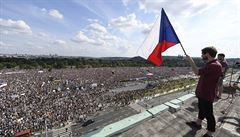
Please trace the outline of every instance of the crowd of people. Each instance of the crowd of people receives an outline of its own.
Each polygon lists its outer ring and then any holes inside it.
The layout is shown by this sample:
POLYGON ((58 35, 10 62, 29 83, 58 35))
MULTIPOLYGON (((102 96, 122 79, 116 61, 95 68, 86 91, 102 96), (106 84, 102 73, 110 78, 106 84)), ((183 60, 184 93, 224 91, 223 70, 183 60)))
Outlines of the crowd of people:
POLYGON ((111 106, 123 106, 128 104, 136 98, 138 98, 144 95, 139 91, 122 92, 115 94, 109 91, 112 89, 123 86, 123 83, 130 80, 145 77, 149 78, 147 74, 151 73, 151 80, 157 80, 170 77, 189 74, 189 68, 147 67, 124 67, 120 68, 84 68, 80 69, 38 70, 1 70, 0 75, 0 81, 8 83, 0 88, 0 135, 7 136, 12 136, 21 130, 29 129, 33 132, 42 131, 45 127, 45 121, 49 129, 57 127, 64 126, 68 121, 77 122, 81 122, 89 115, 105 109, 111 106))

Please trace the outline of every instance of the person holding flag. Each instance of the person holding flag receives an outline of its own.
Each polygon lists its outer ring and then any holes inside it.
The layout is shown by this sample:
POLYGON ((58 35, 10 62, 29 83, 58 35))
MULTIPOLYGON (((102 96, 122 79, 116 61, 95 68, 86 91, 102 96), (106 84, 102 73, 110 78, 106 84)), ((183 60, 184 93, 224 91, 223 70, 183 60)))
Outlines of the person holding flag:
POLYGON ((198 106, 199 110, 198 117, 197 121, 187 122, 188 126, 194 127, 198 129, 201 129, 202 120, 205 118, 207 119, 207 133, 202 136, 205 137, 211 137, 215 129, 216 124, 215 119, 213 112, 213 102, 216 95, 215 91, 217 87, 218 81, 222 73, 222 67, 220 63, 215 59, 217 52, 216 48, 212 47, 207 47, 202 50, 202 59, 207 61, 206 66, 202 68, 198 69, 195 63, 192 58, 188 55, 186 53, 172 26, 163 8, 161 14, 161 20, 159 17, 154 24, 152 29, 140 48, 138 50, 138 54, 142 57, 150 61, 157 66, 160 66, 162 63, 162 53, 171 47, 179 43, 185 55, 187 60, 190 64, 194 73, 200 76, 196 90, 196 95, 198 99, 198 106))
POLYGON ((208 62, 206 64, 203 68, 198 69, 195 63, 192 58, 188 55, 185 56, 187 60, 190 64, 194 73, 200 76, 195 93, 196 93, 196 97, 198 98, 198 107, 199 109, 198 118, 195 123, 195 121, 187 122, 188 125, 197 129, 201 129, 202 127, 202 121, 205 117, 207 120, 207 133, 202 136, 205 137, 211 137, 213 133, 215 130, 216 123, 215 118, 213 112, 213 104, 216 93, 215 91, 218 85, 219 78, 222 76, 222 67, 220 63, 215 59, 217 52, 216 48, 212 47, 207 47, 203 49, 202 50, 202 59, 208 62))

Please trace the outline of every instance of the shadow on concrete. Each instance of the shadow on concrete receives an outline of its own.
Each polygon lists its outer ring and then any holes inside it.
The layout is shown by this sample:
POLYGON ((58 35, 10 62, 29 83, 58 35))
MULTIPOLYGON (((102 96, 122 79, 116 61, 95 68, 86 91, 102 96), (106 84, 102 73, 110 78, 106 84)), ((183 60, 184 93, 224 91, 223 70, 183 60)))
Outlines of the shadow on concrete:
POLYGON ((189 107, 185 109, 189 111, 191 112, 198 111, 196 109, 192 107, 189 107))
POLYGON ((198 111, 198 102, 194 101, 195 102, 192 102, 191 106, 186 108, 186 110, 191 111, 189 112, 194 112, 198 111))
POLYGON ((222 123, 227 123, 233 125, 237 127, 236 131, 240 134, 240 119, 235 117, 221 117, 217 120, 222 123), (233 119, 237 122, 226 121, 229 119, 233 119))
POLYGON ((240 127, 235 130, 240 134, 240 127))
POLYGON ((199 130, 201 129, 197 129, 198 128, 192 126, 187 123, 189 122, 186 122, 186 126, 187 125, 192 129, 184 135, 182 136, 185 137, 194 137, 197 133, 198 130, 199 130))

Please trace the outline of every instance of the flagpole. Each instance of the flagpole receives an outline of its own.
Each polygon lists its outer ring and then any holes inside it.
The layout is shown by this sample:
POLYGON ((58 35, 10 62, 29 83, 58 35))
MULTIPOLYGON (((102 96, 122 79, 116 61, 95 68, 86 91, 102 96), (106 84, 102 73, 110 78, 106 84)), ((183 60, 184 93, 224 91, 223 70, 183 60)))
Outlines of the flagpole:
POLYGON ((187 55, 185 50, 182 45, 180 41, 180 45, 185 55, 187 55))

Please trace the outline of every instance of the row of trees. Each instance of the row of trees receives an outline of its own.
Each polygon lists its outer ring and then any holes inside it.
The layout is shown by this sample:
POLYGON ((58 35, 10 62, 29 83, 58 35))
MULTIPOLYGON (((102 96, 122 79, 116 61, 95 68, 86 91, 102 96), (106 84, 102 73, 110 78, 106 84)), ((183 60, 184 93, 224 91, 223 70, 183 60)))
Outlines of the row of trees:
MULTIPOLYGON (((57 69, 68 68, 76 68, 97 67, 137 67, 150 66, 154 66, 152 63, 140 57, 126 58, 86 58, 82 57, 78 58, 59 58, 55 57, 47 58, 27 58, 5 57, 0 57, 0 69, 9 68, 30 69, 40 68, 41 69, 49 69, 53 68, 57 69)), ((188 62, 182 57, 165 56, 164 58, 163 56, 163 64, 160 66, 177 67, 185 67, 189 66, 188 62)), ((194 58, 194 59, 198 66, 199 66, 203 65, 203 61, 199 58, 194 58)))

